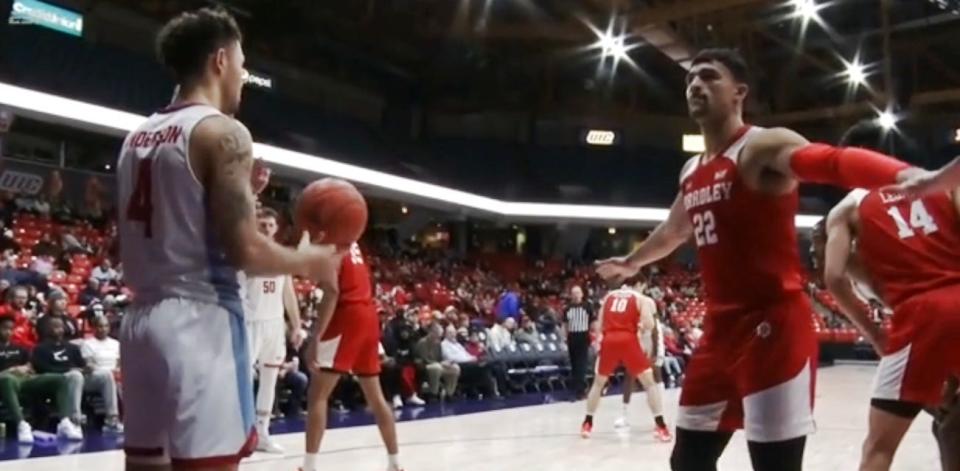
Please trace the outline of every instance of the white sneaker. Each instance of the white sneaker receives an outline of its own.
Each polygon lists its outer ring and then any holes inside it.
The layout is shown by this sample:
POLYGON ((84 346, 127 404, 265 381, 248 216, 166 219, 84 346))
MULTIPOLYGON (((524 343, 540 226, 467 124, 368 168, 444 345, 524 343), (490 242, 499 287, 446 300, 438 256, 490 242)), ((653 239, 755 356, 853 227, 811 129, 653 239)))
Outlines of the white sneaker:
POLYGON ((57 426, 57 435, 61 436, 72 441, 78 441, 83 440, 83 432, 80 426, 76 425, 68 418, 63 418, 57 426))
POLYGON ((262 433, 258 433, 259 437, 257 446, 256 447, 256 451, 274 454, 284 454, 284 449, 275 442, 273 440, 269 435, 262 433))
POLYGON ((409 397, 406 402, 413 405, 418 406, 422 406, 426 404, 425 401, 420 398, 417 394, 414 394, 409 397))
POLYGON ((395 409, 399 409, 403 407, 403 402, 400 396, 399 395, 395 395, 392 400, 393 408, 395 409))
POLYGON ((103 434, 122 435, 124 431, 124 427, 122 423, 118 421, 111 424, 105 424, 102 429, 103 434))
POLYGON ((617 429, 626 429, 630 428, 629 422, 628 422, 626 417, 619 417, 614 423, 614 428, 617 429))
POLYGON ((20 421, 18 425, 17 435, 18 439, 18 443, 23 444, 30 444, 34 443, 34 439, 32 431, 30 424, 25 421, 20 421))

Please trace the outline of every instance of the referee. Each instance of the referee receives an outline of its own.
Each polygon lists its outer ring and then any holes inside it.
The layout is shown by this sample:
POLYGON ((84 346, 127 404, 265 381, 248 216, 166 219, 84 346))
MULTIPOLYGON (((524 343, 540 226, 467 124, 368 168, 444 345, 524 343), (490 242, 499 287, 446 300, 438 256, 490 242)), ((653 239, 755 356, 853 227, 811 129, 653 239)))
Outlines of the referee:
POLYGON ((571 373, 571 382, 574 393, 578 399, 585 397, 586 391, 586 384, 585 379, 590 341, 589 336, 590 326, 594 319, 594 314, 589 304, 583 301, 583 291, 580 286, 575 285, 571 289, 571 302, 565 308, 562 321, 567 335, 567 344, 570 357, 571 373))

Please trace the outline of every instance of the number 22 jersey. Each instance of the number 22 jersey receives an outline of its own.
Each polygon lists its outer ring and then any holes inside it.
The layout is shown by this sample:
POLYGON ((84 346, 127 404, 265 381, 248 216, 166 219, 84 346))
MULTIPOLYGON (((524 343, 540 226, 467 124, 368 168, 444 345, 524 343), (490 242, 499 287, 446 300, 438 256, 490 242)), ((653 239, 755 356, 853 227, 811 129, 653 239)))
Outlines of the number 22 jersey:
POLYGON ((738 162, 742 150, 750 138, 763 128, 746 126, 741 128, 724 150, 706 161, 704 156, 693 157, 685 166, 680 181, 683 205, 693 226, 709 314, 720 314, 762 308, 778 302, 789 296, 802 292, 804 287, 795 224, 799 201, 797 189, 782 195, 764 194, 748 187, 739 174, 738 162))

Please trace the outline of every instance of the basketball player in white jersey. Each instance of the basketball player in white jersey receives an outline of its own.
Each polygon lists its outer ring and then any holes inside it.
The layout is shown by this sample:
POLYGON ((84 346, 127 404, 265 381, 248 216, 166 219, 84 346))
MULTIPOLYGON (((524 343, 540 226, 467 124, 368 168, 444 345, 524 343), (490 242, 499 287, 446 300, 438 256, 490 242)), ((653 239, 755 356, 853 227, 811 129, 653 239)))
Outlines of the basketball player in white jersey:
MULTIPOLYGON (((238 276, 240 270, 251 275, 298 274, 315 280, 322 289, 336 290, 336 265, 339 261, 331 247, 311 246, 305 237, 297 250, 285 248, 257 231, 251 186, 252 140, 246 128, 230 117, 240 106, 244 59, 239 28, 230 14, 222 10, 202 9, 181 14, 162 27, 157 43, 160 59, 173 73, 180 89, 171 106, 154 114, 124 139, 117 168, 120 247, 126 280, 135 295, 120 331, 126 423, 125 451, 127 471, 196 470, 236 470, 240 460, 255 448, 253 388, 238 276)), ((321 302, 321 312, 332 308, 321 302)))
MULTIPOLYGON (((304 339, 304 333, 301 329, 299 307, 293 285, 292 278, 288 275, 275 275, 273 276, 251 276, 246 278, 245 285, 246 303, 245 307, 246 323, 250 349, 251 359, 257 369, 259 381, 255 402, 256 408, 256 429, 258 437, 257 451, 273 453, 283 453, 283 449, 269 437, 269 425, 274 403, 277 379, 286 355, 286 338, 283 313, 287 314, 287 327, 293 347, 298 350, 304 339)), ((276 211, 268 207, 264 207, 259 211, 257 220, 260 233, 273 240, 278 230, 277 215, 276 211)), ((254 191, 258 190, 254 184, 254 191)))

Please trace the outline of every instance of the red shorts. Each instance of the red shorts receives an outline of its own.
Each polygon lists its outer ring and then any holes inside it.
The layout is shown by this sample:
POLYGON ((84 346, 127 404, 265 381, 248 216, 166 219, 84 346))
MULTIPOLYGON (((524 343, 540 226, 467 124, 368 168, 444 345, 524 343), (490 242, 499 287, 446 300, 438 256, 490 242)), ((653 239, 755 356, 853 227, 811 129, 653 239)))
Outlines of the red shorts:
POLYGON ((925 405, 936 405, 940 403, 942 387, 948 375, 960 373, 960 287, 947 287, 913 297, 895 309, 885 353, 878 367, 873 389, 873 398, 918 403, 925 405))
POLYGON ((622 364, 630 376, 635 377, 652 367, 649 360, 643 351, 636 334, 627 332, 616 332, 603 335, 598 355, 596 374, 606 376, 611 376, 618 366, 622 364))
POLYGON ((813 309, 805 295, 799 294, 785 299, 777 304, 740 312, 708 313, 703 326, 704 334, 688 365, 681 393, 677 426, 688 430, 732 432, 743 427, 748 440, 760 442, 782 441, 808 435, 815 430, 812 410, 818 347, 813 325, 813 309))
POLYGON ((379 354, 380 331, 379 320, 375 314, 371 317, 359 312, 338 312, 334 316, 317 346, 317 357, 320 367, 346 374, 351 373, 361 376, 378 376, 381 369, 379 354))

